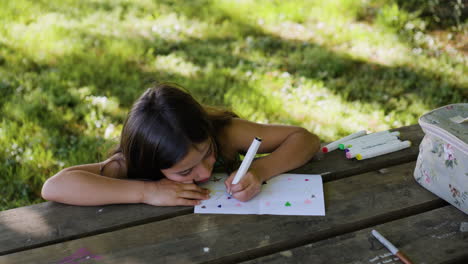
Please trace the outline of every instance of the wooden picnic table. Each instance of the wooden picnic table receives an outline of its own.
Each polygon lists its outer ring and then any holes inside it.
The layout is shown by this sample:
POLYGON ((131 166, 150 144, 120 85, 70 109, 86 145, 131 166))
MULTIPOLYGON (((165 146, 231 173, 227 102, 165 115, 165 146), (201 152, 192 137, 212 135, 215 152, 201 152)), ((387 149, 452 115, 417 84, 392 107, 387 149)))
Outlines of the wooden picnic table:
POLYGON ((142 204, 83 207, 47 202, 0 212, 0 263, 216 263, 383 263, 401 263, 373 237, 370 231, 376 229, 403 251, 415 263, 468 263, 468 216, 420 186, 412 177, 420 143, 423 133, 418 125, 394 129, 401 132, 401 139, 413 141, 411 148, 367 160, 347 160, 341 150, 319 155, 304 166, 291 172, 296 173, 323 174, 326 216, 233 215, 193 214, 193 207, 155 207, 142 204))

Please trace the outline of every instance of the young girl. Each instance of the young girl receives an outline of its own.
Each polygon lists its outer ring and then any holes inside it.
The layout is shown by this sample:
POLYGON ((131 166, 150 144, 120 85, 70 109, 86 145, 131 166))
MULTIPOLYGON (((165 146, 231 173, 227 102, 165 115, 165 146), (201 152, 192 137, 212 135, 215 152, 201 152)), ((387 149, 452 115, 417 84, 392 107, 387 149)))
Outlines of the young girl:
POLYGON ((126 203, 144 203, 157 206, 196 205, 202 200, 209 198, 209 191, 196 185, 209 179, 215 164, 220 164, 231 173, 224 183, 231 192, 233 197, 241 201, 248 201, 261 191, 262 183, 274 176, 303 165, 319 150, 319 138, 303 128, 292 126, 259 124, 238 118, 234 113, 200 105, 190 94, 174 84, 164 83, 149 89, 135 102, 125 122, 121 135, 120 143, 114 154, 107 160, 99 163, 79 165, 63 169, 44 183, 42 190, 42 197, 47 200, 76 205, 96 205, 126 203), (257 153, 271 153, 253 161, 248 171, 238 184, 232 185, 239 153, 246 153, 254 137, 259 137, 263 140, 257 153))

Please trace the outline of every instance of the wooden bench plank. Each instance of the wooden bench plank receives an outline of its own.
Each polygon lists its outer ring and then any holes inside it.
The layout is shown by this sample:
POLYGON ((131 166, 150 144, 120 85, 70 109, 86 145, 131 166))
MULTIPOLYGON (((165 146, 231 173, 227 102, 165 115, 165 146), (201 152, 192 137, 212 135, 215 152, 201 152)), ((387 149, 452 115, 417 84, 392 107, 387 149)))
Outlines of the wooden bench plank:
POLYGON ((8 210, 0 213, 0 255, 2 255, 59 242, 83 237, 111 231, 135 225, 143 224, 185 214, 193 213, 193 207, 158 207, 141 204, 135 205, 116 205, 84 207, 74 206, 51 202, 48 202, 40 204, 8 210))
POLYGON ((330 182, 324 184, 327 213, 326 217, 300 216, 224 215, 207 215, 191 214, 102 234, 0 257, 0 263, 28 263, 39 259, 52 263, 71 255, 81 248, 85 248, 101 258, 98 263, 124 263, 128 262, 147 263, 155 260, 180 263, 193 262, 202 262, 225 263, 241 261, 271 254, 281 250, 296 247, 331 237, 436 208, 446 205, 443 201, 418 185, 412 177, 415 162, 388 168, 386 173, 372 172, 330 182))
MULTIPOLYGON (((106 232, 126 227, 155 221, 193 212, 193 207, 155 207, 144 205, 118 205, 91 207, 70 206, 51 202, 44 203, 0 212, 0 255, 2 255, 51 244, 106 232)), ((417 155, 419 143, 422 139, 423 133, 418 124, 406 127, 395 129, 401 132, 401 138, 410 140, 414 143, 411 148, 365 161, 347 160, 344 156, 342 151, 335 151, 318 157, 306 165, 292 172, 297 173, 327 173, 323 176, 324 182, 355 174, 383 168, 395 164, 415 160, 417 155)))
POLYGON ((390 241, 403 252, 415 263, 459 263, 463 260, 468 264, 468 227, 462 227, 468 224, 468 217, 463 212, 450 205, 442 208, 419 214, 355 232, 321 241, 297 248, 280 252, 244 263, 246 264, 263 263, 349 263, 363 263, 382 264, 401 263, 371 235, 371 230, 375 229, 381 233, 390 241))

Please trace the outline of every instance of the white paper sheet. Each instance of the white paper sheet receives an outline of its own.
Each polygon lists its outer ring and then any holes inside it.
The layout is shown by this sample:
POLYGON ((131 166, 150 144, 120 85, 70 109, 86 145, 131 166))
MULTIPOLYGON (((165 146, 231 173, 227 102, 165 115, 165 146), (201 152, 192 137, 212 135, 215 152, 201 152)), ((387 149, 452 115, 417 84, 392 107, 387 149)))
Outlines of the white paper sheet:
POLYGON ((226 192, 226 188, 224 184, 227 174, 214 174, 209 181, 200 185, 200 186, 211 190, 211 199, 202 201, 201 205, 195 206, 195 213, 205 214, 262 214, 285 215, 325 215, 324 197, 322 179, 320 175, 297 174, 283 174, 270 179, 266 184, 262 185, 262 190, 258 195, 248 202, 241 202, 232 197, 226 192))

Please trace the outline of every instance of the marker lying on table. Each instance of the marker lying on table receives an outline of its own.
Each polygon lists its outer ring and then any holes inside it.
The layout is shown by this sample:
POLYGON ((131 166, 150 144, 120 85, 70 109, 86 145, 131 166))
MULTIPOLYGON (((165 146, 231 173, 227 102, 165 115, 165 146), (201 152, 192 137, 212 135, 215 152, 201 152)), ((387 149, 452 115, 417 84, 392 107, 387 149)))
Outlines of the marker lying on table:
POLYGON ((356 154, 356 158, 357 160, 361 160, 378 156, 386 154, 400 150, 411 146, 411 142, 407 140, 402 142, 399 141, 395 142, 390 143, 392 144, 387 144, 368 149, 360 153, 356 154))
MULTIPOLYGON (((244 158, 233 180, 232 184, 237 184, 247 172, 255 156, 262 141, 262 139, 257 137, 255 137, 244 158)), ((229 194, 232 195, 232 193, 229 189, 229 194)))
POLYGON ((373 236, 383 244, 391 253, 399 258, 403 263, 408 264, 412 264, 412 262, 397 248, 390 242, 381 235, 378 231, 374 230, 371 231, 371 232, 373 236))
POLYGON ((349 145, 345 148, 345 152, 347 152, 353 150, 369 148, 369 146, 372 146, 388 142, 391 141, 398 140, 400 139, 396 136, 389 135, 389 136, 382 137, 378 137, 370 140, 364 141, 358 141, 349 145))
POLYGON ((368 145, 358 146, 347 149, 345 149, 346 154, 345 154, 348 159, 354 158, 357 155, 366 151, 368 151, 372 149, 373 148, 381 147, 382 145, 397 144, 398 142, 402 142, 398 139, 390 139, 389 141, 379 142, 375 142, 368 145))
POLYGON ((325 153, 332 151, 339 148, 339 144, 341 144, 352 139, 365 135, 366 135, 367 132, 364 130, 357 132, 345 137, 331 143, 327 145, 322 148, 322 152, 325 153))
POLYGON ((358 140, 369 139, 376 137, 384 136, 389 134, 389 132, 388 130, 386 131, 377 132, 369 134, 365 134, 356 138, 353 138, 343 142, 340 145, 339 143, 339 148, 342 150, 346 148, 350 143, 350 142, 354 142, 358 140))
POLYGON ((390 138, 397 138, 400 134, 400 132, 396 132, 382 131, 383 132, 379 132, 370 134, 350 140, 339 145, 340 149, 344 149, 352 147, 356 145, 366 144, 370 142, 379 141, 390 138))

